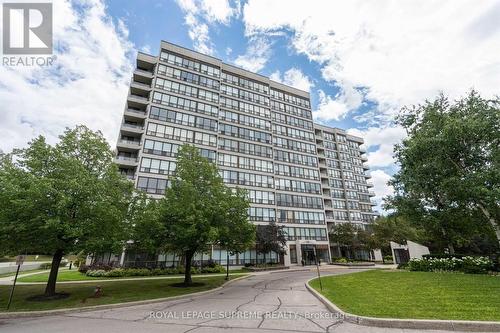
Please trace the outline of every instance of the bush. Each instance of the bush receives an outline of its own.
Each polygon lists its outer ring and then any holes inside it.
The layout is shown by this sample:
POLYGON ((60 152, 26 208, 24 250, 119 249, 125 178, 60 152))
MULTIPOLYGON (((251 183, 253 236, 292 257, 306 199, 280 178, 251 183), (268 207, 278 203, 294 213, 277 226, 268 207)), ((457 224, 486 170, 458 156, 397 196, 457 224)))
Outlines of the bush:
POLYGON ((407 264, 407 269, 411 271, 424 271, 428 272, 447 271, 452 271, 475 274, 485 274, 493 268, 493 263, 488 257, 476 257, 466 256, 460 259, 455 257, 449 258, 434 258, 430 257, 419 259, 411 259, 407 264))
POLYGON ((79 272, 84 274, 88 272, 87 271, 91 268, 88 265, 82 264, 79 267, 78 265, 78 270, 79 272))
POLYGON ((218 264, 213 265, 215 266, 210 266, 204 267, 201 269, 201 273, 225 273, 226 271, 225 267, 222 266, 218 264))
POLYGON ((387 255, 383 257, 383 261, 386 262, 393 262, 393 258, 392 255, 387 255))
POLYGON ((333 261, 335 263, 348 263, 348 262, 347 258, 341 257, 337 258, 333 258, 332 262, 333 261))
POLYGON ((252 263, 246 263, 245 262, 244 267, 252 267, 255 265, 252 263))
MULTIPOLYGON (((50 262, 46 262, 48 263, 44 263, 40 264, 39 269, 50 269, 52 265, 52 263, 50 262)), ((59 267, 64 267, 66 266, 68 262, 66 261, 61 261, 59 265, 59 267)))

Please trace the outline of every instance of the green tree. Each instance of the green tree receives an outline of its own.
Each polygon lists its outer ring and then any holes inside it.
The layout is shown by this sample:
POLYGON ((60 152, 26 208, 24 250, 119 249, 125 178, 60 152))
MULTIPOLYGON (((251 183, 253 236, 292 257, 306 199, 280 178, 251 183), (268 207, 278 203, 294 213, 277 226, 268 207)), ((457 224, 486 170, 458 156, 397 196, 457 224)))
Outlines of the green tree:
POLYGON ((387 216, 381 216, 377 218, 371 226, 373 234, 372 240, 374 248, 380 248, 387 255, 390 251, 390 241, 393 241, 399 244, 405 244, 407 240, 419 242, 423 241, 422 232, 419 230, 405 218, 396 214, 390 214, 387 216))
POLYGON ((221 221, 219 229, 218 243, 222 248, 226 249, 227 257, 226 278, 229 279, 229 254, 234 255, 234 254, 243 252, 252 246, 255 240, 256 232, 256 226, 248 222, 248 213, 249 203, 246 191, 238 188, 234 192, 227 188, 224 194, 227 199, 221 202, 222 207, 221 221))
POLYGON ((231 247, 243 240, 242 235, 225 233, 226 224, 231 223, 234 230, 246 230, 249 223, 247 219, 242 218, 242 212, 247 210, 248 205, 247 201, 242 199, 240 194, 233 194, 229 188, 225 186, 218 172, 216 165, 200 155, 198 148, 188 145, 184 145, 178 150, 177 166, 175 174, 170 180, 172 185, 167 189, 165 197, 159 201, 159 220, 162 227, 163 236, 162 243, 165 250, 184 255, 185 261, 185 272, 184 285, 192 284, 191 269, 192 260, 195 253, 207 250, 210 245, 221 241, 231 247))
POLYGON ((280 255, 286 254, 286 244, 287 240, 285 232, 283 226, 279 226, 274 222, 264 225, 258 225, 256 235, 256 252, 264 255, 264 264, 266 264, 266 254, 270 252, 274 252, 280 255))
POLYGON ((401 168, 394 176, 390 183, 395 187, 395 195, 388 200, 389 205, 411 218, 412 214, 421 217, 426 224, 439 231, 450 242, 450 250, 463 239, 468 239, 477 227, 487 221, 500 243, 499 217, 500 187, 500 99, 489 100, 481 98, 477 92, 471 91, 469 95, 453 103, 442 95, 435 100, 415 107, 403 109, 397 119, 397 123, 406 129, 408 137, 395 147, 395 156, 401 168), (472 220, 468 218, 456 218, 464 215, 468 216, 477 210, 483 216, 472 220))
POLYGON ((13 254, 28 252, 53 254, 51 270, 45 292, 45 296, 54 296, 59 265, 64 254, 75 253, 83 250, 87 253, 119 250, 126 237, 126 231, 129 224, 128 212, 134 193, 133 185, 121 176, 113 160, 112 151, 100 132, 94 132, 83 126, 79 126, 74 129, 65 131, 55 146, 48 145, 42 136, 32 140, 26 149, 16 150, 7 158, 3 158, 0 167, 0 248, 13 254))
POLYGON ((350 223, 338 223, 333 225, 329 232, 329 239, 337 244, 339 254, 341 254, 341 249, 344 248, 349 252, 348 256, 350 256, 350 251, 354 245, 356 236, 357 229, 354 224, 350 223))

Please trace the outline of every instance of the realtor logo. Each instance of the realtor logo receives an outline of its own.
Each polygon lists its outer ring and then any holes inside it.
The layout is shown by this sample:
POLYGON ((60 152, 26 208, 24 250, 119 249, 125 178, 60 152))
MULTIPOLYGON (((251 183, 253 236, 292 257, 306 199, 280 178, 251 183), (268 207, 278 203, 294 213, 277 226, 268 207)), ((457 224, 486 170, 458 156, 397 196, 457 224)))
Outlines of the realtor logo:
POLYGON ((53 28, 52 7, 52 3, 3 3, 3 55, 9 55, 32 54, 52 54, 52 34, 53 28))

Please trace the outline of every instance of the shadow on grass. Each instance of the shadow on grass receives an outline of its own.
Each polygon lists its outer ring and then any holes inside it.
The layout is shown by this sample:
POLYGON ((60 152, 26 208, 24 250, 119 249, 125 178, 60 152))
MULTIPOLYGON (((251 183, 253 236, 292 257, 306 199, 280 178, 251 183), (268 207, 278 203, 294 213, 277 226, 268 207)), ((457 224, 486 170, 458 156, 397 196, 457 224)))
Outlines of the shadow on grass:
POLYGON ((195 282, 188 284, 186 284, 183 282, 179 283, 175 283, 169 284, 169 286, 177 288, 185 288, 198 287, 202 287, 206 285, 206 283, 200 282, 195 282))

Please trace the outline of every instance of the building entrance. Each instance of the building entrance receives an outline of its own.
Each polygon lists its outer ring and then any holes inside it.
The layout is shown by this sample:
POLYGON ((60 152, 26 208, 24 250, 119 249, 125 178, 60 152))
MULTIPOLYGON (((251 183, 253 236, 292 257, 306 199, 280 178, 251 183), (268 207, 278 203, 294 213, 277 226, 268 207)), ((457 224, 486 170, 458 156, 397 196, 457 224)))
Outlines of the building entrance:
POLYGON ((316 263, 316 259, 314 245, 304 244, 301 246, 302 254, 302 260, 304 261, 304 265, 315 265, 316 263))

